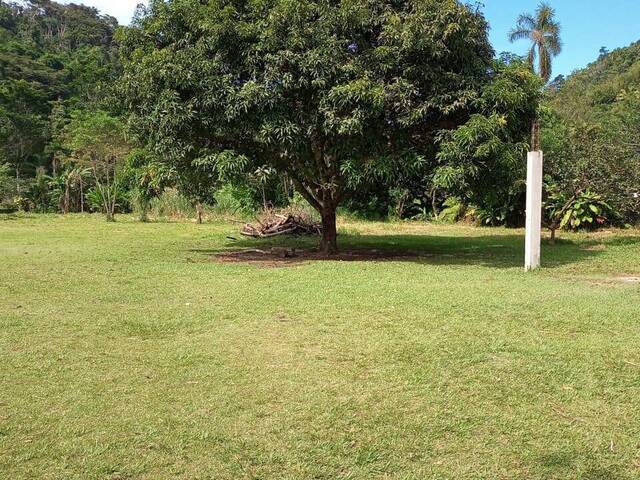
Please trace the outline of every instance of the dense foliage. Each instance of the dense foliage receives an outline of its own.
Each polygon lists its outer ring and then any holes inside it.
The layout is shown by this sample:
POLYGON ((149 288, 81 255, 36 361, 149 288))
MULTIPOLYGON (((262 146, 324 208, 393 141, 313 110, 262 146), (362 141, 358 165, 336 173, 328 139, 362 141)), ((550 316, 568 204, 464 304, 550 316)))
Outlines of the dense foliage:
POLYGON ((438 158, 442 164, 434 173, 434 185, 449 194, 455 195, 465 203, 476 206, 476 216, 481 223, 490 225, 505 224, 519 224, 524 215, 524 204, 526 165, 523 160, 529 147, 528 136, 531 120, 535 117, 540 98, 540 79, 530 72, 525 64, 517 61, 508 65, 500 61, 495 61, 491 81, 486 84, 475 103, 475 112, 467 122, 456 130, 442 133, 441 146, 438 158))
POLYGON ((323 223, 322 249, 330 254, 336 250, 335 211, 362 177, 380 176, 391 177, 396 170, 416 169, 435 158, 436 132, 465 122, 471 104, 485 80, 492 53, 485 20, 479 13, 453 0, 397 3, 361 1, 335 3, 302 1, 228 2, 182 1, 152 2, 134 27, 126 30, 121 39, 124 69, 123 92, 132 115, 130 125, 140 139, 149 139, 149 147, 175 166, 180 176, 198 172, 198 179, 224 174, 230 168, 241 169, 252 162, 268 165, 291 178, 298 192, 320 213, 323 223))
MULTIPOLYGON (((65 174, 68 165, 61 165, 66 157, 63 134, 65 126, 74 111, 95 109, 97 103, 105 100, 105 92, 118 74, 117 50, 112 41, 117 24, 114 18, 101 15, 95 9, 75 4, 63 5, 46 0, 35 0, 17 3, 0 0, 0 163, 11 170, 15 179, 13 201, 25 207, 35 207, 32 191, 36 181, 44 179, 42 169, 54 176, 65 174)), ((6 206, 12 202, 5 191, 0 200, 6 206)), ((51 199, 51 205, 59 205, 59 199, 51 199)))
POLYGON ((523 225, 526 152, 531 146, 531 125, 542 124, 541 141, 545 156, 545 222, 552 231, 638 223, 640 217, 640 43, 611 52, 602 49, 596 62, 566 78, 560 76, 542 87, 551 71, 550 59, 560 48, 559 27, 551 6, 542 4, 535 14, 518 18, 511 38, 531 40, 538 62, 506 53, 496 59, 487 38, 488 25, 479 8, 454 0, 417 0, 409 2, 277 0, 243 1, 155 0, 137 10, 132 26, 119 29, 116 20, 87 7, 44 0, 0 3, 0 210, 27 209, 38 211, 102 211, 111 219, 116 211, 137 210, 142 221, 154 214, 188 213, 202 221, 208 207, 234 214, 252 214, 255 210, 305 201, 316 209, 324 224, 323 250, 336 250, 335 216, 338 206, 356 215, 447 221, 467 220, 486 225, 523 225))
POLYGON ((628 47, 602 53, 597 60, 581 70, 576 71, 563 82, 562 87, 550 99, 549 104, 566 119, 574 121, 594 122, 599 120, 601 115, 610 113, 621 100, 620 95, 635 91, 640 90, 640 42, 636 42, 628 47))
POLYGON ((602 198, 611 208, 605 223, 623 224, 640 222, 640 115, 640 42, 609 53, 602 53, 597 61, 568 77, 560 89, 550 92, 543 133, 543 147, 546 153, 549 191, 562 191, 569 199, 590 192, 602 198))

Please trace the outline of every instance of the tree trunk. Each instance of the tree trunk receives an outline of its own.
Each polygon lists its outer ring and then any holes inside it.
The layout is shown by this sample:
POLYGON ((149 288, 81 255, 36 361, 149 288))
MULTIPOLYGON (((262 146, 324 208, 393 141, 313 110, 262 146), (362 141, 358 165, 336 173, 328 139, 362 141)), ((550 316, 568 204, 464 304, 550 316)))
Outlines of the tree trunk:
POLYGON ((149 203, 146 199, 142 199, 139 203, 140 212, 139 219, 141 222, 145 223, 149 221, 148 213, 149 207, 149 203))
POLYGON ((406 195, 403 193, 398 200, 395 209, 395 214, 398 219, 402 219, 404 213, 405 207, 406 195))
POLYGON ((69 213, 70 203, 70 188, 68 184, 65 184, 65 188, 63 206, 63 214, 67 214, 69 213))
POLYGON ((540 121, 537 117, 532 121, 531 136, 531 151, 540 151, 540 121))
POLYGON ((549 244, 553 246, 556 244, 556 233, 557 227, 555 224, 550 226, 550 232, 551 232, 549 244))
POLYGON ((107 203, 106 208, 106 221, 109 222, 115 222, 115 200, 111 200, 107 203))
POLYGON ((439 214, 437 207, 437 190, 434 188, 432 191, 431 204, 432 202, 432 211, 435 219, 436 218, 437 218, 439 214))
POLYGON ((198 224, 202 224, 203 222, 203 218, 204 210, 203 206, 201 202, 197 202, 196 204, 197 222, 198 224))
POLYGON ((320 251, 326 256, 338 254, 337 237, 336 214, 336 206, 325 206, 321 212, 322 222, 322 237, 320 243, 320 251))

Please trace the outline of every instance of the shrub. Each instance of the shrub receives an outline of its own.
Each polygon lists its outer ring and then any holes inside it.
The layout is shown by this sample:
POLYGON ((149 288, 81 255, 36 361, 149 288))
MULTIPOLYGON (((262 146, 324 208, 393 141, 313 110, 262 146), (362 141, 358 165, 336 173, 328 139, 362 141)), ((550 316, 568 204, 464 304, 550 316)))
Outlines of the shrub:
POLYGON ((560 228, 566 228, 575 230, 580 229, 593 229, 611 222, 616 215, 610 206, 603 200, 601 196, 590 191, 586 191, 577 195, 570 203, 568 207, 565 211, 560 223, 560 228))
POLYGON ((244 216, 254 213, 258 208, 255 199, 255 191, 250 185, 244 185, 226 184, 216 191, 214 195, 215 202, 214 211, 219 214, 239 215, 244 216))
MULTIPOLYGON (((117 188, 112 192, 115 196, 115 208, 113 213, 123 213, 131 211, 131 202, 129 196, 129 192, 121 188, 117 188)), ((86 198, 88 204, 91 211, 104 213, 104 201, 100 189, 94 186, 87 191, 86 198)))
POLYGON ((445 200, 443 204, 443 208, 438 215, 437 220, 441 222, 448 223, 454 223, 462 219, 465 215, 467 208, 465 204, 457 197, 450 197, 445 200))

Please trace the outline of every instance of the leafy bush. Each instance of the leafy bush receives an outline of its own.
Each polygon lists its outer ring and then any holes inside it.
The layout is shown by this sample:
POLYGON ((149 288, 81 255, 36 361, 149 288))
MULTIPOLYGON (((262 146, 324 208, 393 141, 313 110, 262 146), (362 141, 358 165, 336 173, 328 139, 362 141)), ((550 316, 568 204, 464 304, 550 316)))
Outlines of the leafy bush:
MULTIPOLYGON (((131 202, 129 192, 122 188, 116 188, 114 193, 115 195, 115 209, 114 213, 125 213, 131 211, 131 202)), ((104 212, 104 201, 100 189, 94 186, 87 191, 86 195, 86 199, 90 209, 94 212, 104 212)))
POLYGON ((18 195, 13 198, 13 208, 10 208, 10 210, 18 210, 27 212, 33 210, 33 204, 30 199, 22 195, 18 195))
POLYGON ((558 228, 574 230, 585 229, 593 229, 611 223, 619 217, 608 203, 604 201, 602 196, 590 191, 569 194, 553 186, 547 186, 548 194, 544 204, 544 208, 547 225, 552 230, 552 242, 555 238, 555 232, 558 228))
POLYGON ((580 229, 590 229, 607 224, 616 216, 611 207, 603 200, 601 196, 589 191, 579 194, 572 200, 563 215, 560 224, 560 228, 567 228, 575 230, 580 229))
POLYGON ((248 185, 226 184, 216 191, 214 195, 215 202, 214 211, 219 214, 240 215, 248 215, 254 212, 258 209, 258 205, 255 200, 255 189, 248 185))
POLYGON ((31 183, 27 192, 27 196, 32 204, 32 209, 40 213, 43 213, 51 211, 55 211, 57 206, 54 198, 52 195, 51 182, 51 178, 44 173, 44 168, 40 167, 37 171, 36 176, 31 183))
POLYGON ((123 175, 125 182, 129 186, 131 202, 134 210, 141 221, 145 223, 148 219, 148 215, 152 200, 162 194, 165 189, 175 185, 175 172, 164 164, 160 159, 151 152, 146 149, 142 149, 138 148, 133 150, 127 157, 123 175))
POLYGON ((437 220, 446 223, 455 223, 463 218, 467 209, 466 205, 457 197, 450 197, 445 200, 443 204, 443 208, 438 215, 437 220))
POLYGON ((482 206, 477 208, 474 215, 478 224, 484 226, 496 226, 503 225, 511 227, 523 226, 525 217, 526 189, 526 183, 522 180, 516 180, 511 187, 507 188, 503 192, 489 191, 482 197, 483 201, 482 206))
POLYGON ((148 222, 148 214, 150 209, 151 203, 151 199, 147 196, 143 190, 138 188, 133 188, 135 189, 130 190, 129 195, 130 205, 133 212, 134 212, 141 222, 148 222))
POLYGON ((492 226, 505 225, 506 221, 509 211, 509 207, 505 206, 494 208, 487 207, 481 208, 476 209, 476 218, 479 225, 486 226, 492 226))

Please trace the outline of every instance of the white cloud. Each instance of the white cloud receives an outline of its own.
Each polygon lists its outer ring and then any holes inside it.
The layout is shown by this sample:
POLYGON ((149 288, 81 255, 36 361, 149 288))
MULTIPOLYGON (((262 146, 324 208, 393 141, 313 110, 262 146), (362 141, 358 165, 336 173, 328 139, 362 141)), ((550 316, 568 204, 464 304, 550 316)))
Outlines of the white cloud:
POLYGON ((136 7, 140 3, 147 3, 142 0, 57 0, 63 3, 70 3, 83 4, 89 6, 95 7, 100 10, 101 13, 110 15, 116 17, 120 24, 127 25, 130 21, 136 7))

